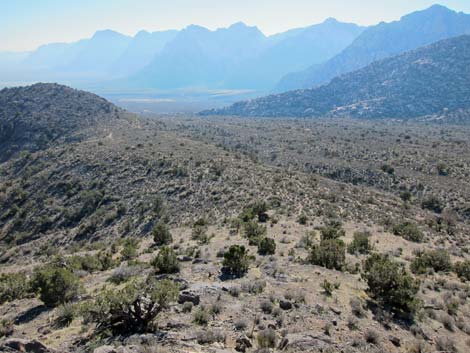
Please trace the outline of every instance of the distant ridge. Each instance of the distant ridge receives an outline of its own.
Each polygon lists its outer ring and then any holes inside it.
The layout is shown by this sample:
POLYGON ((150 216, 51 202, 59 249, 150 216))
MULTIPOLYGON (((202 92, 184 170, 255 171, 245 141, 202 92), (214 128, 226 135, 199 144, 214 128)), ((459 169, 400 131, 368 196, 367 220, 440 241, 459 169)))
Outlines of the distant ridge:
POLYGON ((321 65, 314 65, 304 71, 289 74, 280 81, 276 88, 277 92, 303 88, 311 88, 326 83, 335 77, 361 68, 375 61, 396 55, 445 39, 465 34, 470 34, 470 15, 453 11, 441 5, 435 5, 430 8, 403 16, 399 21, 388 23, 383 23, 370 27, 354 40, 351 45, 334 57, 321 65))
POLYGON ((239 103, 223 109, 207 111, 200 114, 207 115, 228 115, 274 117, 313 117, 328 116, 333 117, 410 119, 446 111, 453 111, 470 108, 470 35, 464 35, 459 37, 445 40, 395 57, 375 62, 360 70, 335 78, 328 84, 314 89, 298 90, 239 103))

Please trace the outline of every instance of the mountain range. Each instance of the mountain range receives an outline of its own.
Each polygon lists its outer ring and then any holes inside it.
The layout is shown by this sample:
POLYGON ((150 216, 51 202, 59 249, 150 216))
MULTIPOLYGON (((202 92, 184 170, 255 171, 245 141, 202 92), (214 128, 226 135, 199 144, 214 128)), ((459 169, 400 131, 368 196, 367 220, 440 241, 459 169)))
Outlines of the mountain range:
POLYGON ((280 81, 276 88, 278 92, 301 88, 310 88, 327 82, 335 77, 361 68, 375 61, 395 55, 448 38, 470 33, 470 15, 453 11, 443 6, 435 5, 425 10, 415 12, 403 17, 398 21, 387 23, 382 23, 368 28, 360 35, 343 51, 320 65, 315 63, 306 70, 289 74, 280 81))
POLYGON ((376 61, 362 69, 333 79, 330 83, 313 89, 297 90, 244 102, 240 102, 224 109, 202 112, 206 115, 231 115, 273 117, 323 117, 388 118, 409 119, 470 108, 470 34, 444 40, 394 57, 376 61))
POLYGON ((456 12, 437 4, 427 9, 409 14, 397 21, 364 27, 330 18, 319 24, 291 30, 267 37, 256 27, 239 22, 228 27, 211 30, 193 24, 183 29, 153 32, 141 31, 132 37, 109 30, 98 31, 90 38, 71 43, 54 43, 45 45, 30 53, 0 53, 0 83, 19 82, 52 81, 100 92, 131 92, 196 91, 225 90, 253 92, 250 97, 302 88, 310 88, 324 84, 336 77, 364 67, 373 62, 409 51, 445 39, 470 33, 470 15, 456 12))
MULTIPOLYGON (((323 62, 343 50, 365 29, 354 24, 341 23, 331 18, 322 23, 304 28, 299 28, 271 36, 266 36, 256 27, 252 27, 240 22, 226 28, 221 28, 213 31, 200 26, 192 25, 180 31, 174 30, 150 33, 142 31, 132 38, 110 30, 98 31, 92 38, 70 43, 54 43, 45 45, 30 53, 26 53, 19 57, 15 66, 16 76, 11 73, 11 66, 5 71, 0 70, 0 74, 10 80, 44 80, 61 81, 80 86, 93 84, 99 86, 127 88, 131 87, 163 89, 175 89, 192 87, 215 88, 271 89, 282 76, 292 71, 305 69, 313 63, 323 62)), ((12 55, 0 54, 0 60, 11 60, 12 55)))

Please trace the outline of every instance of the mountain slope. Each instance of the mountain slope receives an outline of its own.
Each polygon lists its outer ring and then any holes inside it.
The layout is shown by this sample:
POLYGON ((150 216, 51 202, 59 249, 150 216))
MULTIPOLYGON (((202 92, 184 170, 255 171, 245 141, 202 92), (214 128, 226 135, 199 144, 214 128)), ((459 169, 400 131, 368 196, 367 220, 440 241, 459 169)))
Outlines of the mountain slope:
POLYGON ((267 38, 256 28, 240 23, 235 24, 226 29, 220 29, 213 31, 197 26, 189 26, 178 34, 155 58, 149 65, 130 79, 135 84, 154 88, 169 89, 191 87, 247 89, 269 89, 287 72, 306 68, 313 62, 323 62, 347 47, 364 29, 354 24, 341 23, 330 18, 323 23, 306 28, 293 30, 267 38))
POLYGON ((152 61, 149 65, 130 79, 135 84, 150 87, 171 89, 192 86, 217 86, 223 81, 229 69, 241 61, 260 52, 266 44, 266 37, 255 27, 249 27, 241 23, 233 25, 226 29, 219 29, 215 31, 211 31, 203 27, 192 25, 181 31, 152 61))
POLYGON ((470 33, 470 14, 458 13, 440 5, 435 5, 428 9, 412 13, 403 17, 398 21, 390 23, 381 23, 366 30, 345 50, 321 66, 313 66, 304 71, 287 75, 279 83, 276 90, 280 92, 300 88, 308 88, 325 83, 339 75, 359 69, 374 61, 395 55, 448 38, 470 33))
POLYGON ((151 61, 164 47, 168 42, 174 39, 178 32, 175 30, 169 30, 167 31, 155 32, 151 33, 144 31, 138 32, 129 44, 125 51, 114 63, 110 64, 110 72, 116 74, 119 76, 126 76, 136 72, 148 65, 151 61))
POLYGON ((90 93, 76 90, 56 84, 44 84, 40 83, 28 87, 6 88, 0 91, 0 163, 6 161, 18 151, 34 151, 46 148, 58 141, 79 139, 83 129, 96 127, 99 123, 113 121, 121 116, 121 110, 102 98, 90 93))
POLYGON ((437 113, 444 110, 454 110, 470 108, 470 36, 466 35, 442 41, 392 58, 375 62, 362 69, 334 79, 328 84, 314 89, 293 91, 245 102, 239 102, 225 109, 203 112, 203 114, 257 116, 292 116, 307 117, 330 116, 343 116, 369 118, 413 118, 437 113))
POLYGON ((245 87, 270 89, 288 72, 305 69, 313 64, 322 63, 340 52, 349 45, 363 32, 364 28, 354 24, 342 23, 330 18, 323 22, 306 28, 288 31, 283 35, 277 35, 267 38, 271 41, 277 41, 258 56, 232 71, 232 75, 226 81, 227 86, 234 87, 245 87))

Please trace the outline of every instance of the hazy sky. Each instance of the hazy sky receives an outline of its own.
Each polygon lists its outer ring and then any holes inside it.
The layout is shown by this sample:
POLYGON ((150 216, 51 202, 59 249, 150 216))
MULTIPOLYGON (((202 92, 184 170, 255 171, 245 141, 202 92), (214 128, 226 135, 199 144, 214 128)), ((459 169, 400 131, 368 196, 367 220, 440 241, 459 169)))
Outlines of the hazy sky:
MULTIPOLYGON (((14 51, 35 49, 39 45, 52 42, 68 42, 89 37, 98 29, 111 29, 133 36, 140 28, 152 31, 172 28, 179 29, 191 24, 197 24, 213 29, 227 26, 238 21, 242 21, 250 25, 256 25, 266 34, 272 34, 292 28, 318 23, 329 17, 334 17, 340 20, 366 25, 375 24, 381 21, 390 21, 398 19, 404 14, 431 6, 437 0, 276 0, 0 0, 0 50, 14 51)), ((470 0, 441 0, 439 3, 455 10, 470 13, 470 0)))

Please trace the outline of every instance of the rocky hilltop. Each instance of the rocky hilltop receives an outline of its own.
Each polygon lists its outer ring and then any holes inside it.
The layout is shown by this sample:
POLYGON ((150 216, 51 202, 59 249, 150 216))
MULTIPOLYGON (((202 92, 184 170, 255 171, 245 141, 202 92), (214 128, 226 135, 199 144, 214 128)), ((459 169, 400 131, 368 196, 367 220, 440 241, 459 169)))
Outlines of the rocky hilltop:
POLYGON ((118 119, 123 112, 108 101, 94 94, 73 89, 62 85, 45 83, 39 83, 28 87, 6 88, 0 91, 0 162, 3 162, 19 151, 36 151, 50 146, 58 141, 79 139, 85 128, 92 128, 103 123, 118 119))

